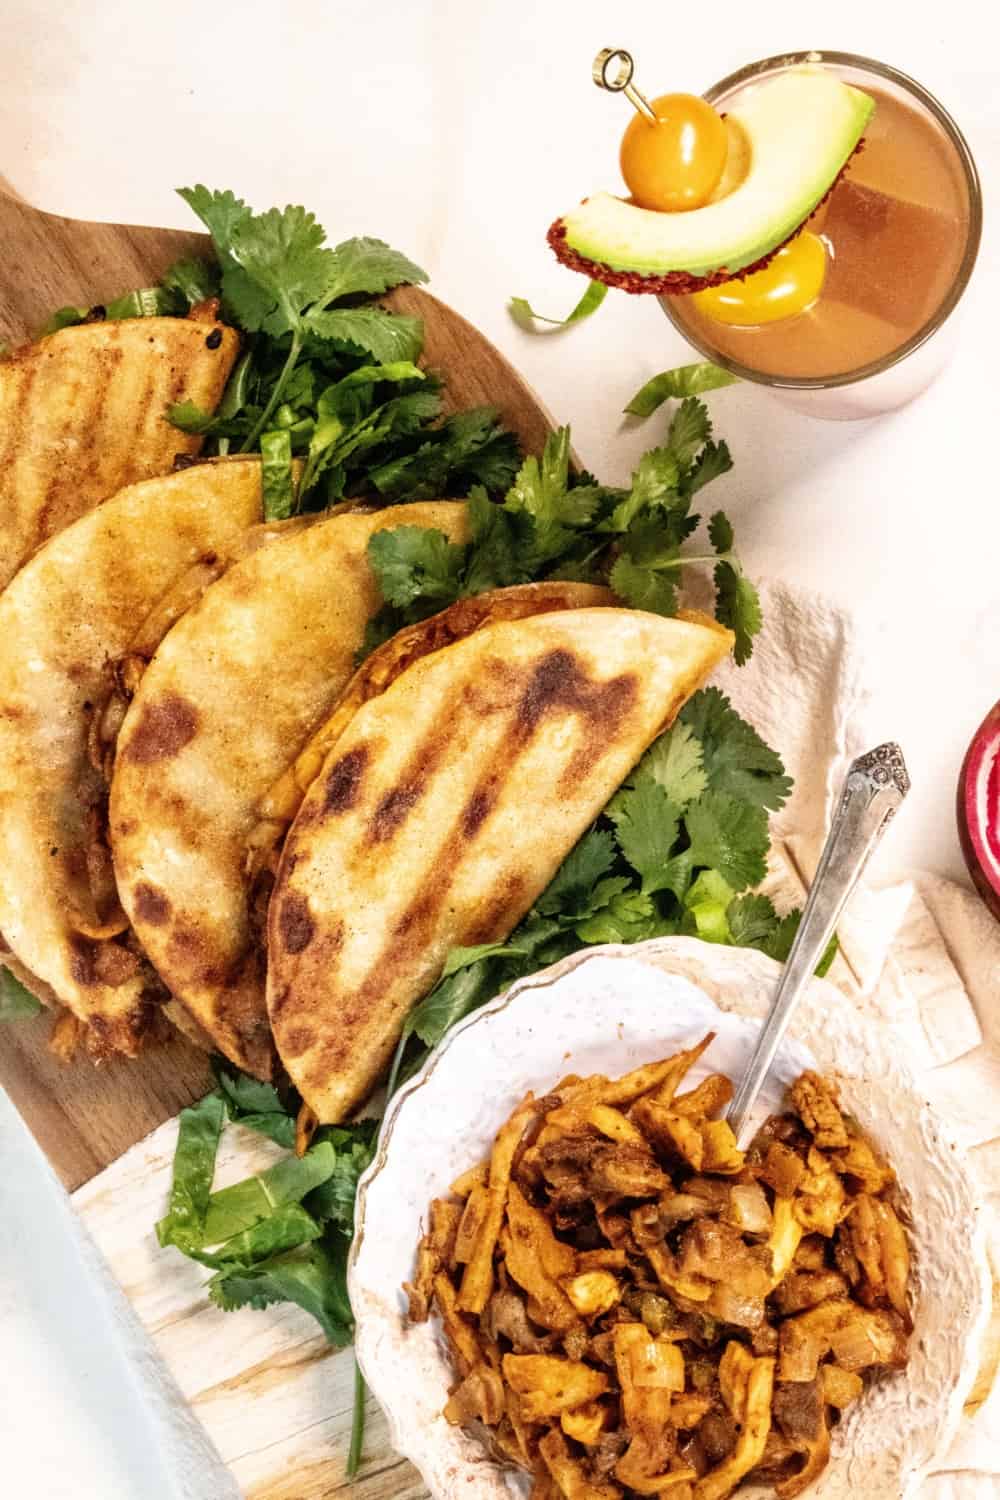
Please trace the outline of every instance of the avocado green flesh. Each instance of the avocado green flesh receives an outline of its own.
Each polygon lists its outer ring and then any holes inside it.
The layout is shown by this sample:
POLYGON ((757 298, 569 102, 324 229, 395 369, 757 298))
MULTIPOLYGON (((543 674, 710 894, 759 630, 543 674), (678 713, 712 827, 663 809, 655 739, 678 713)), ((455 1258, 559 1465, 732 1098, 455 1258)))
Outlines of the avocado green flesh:
POLYGON ((567 244, 582 256, 618 271, 656 275, 679 271, 698 278, 725 269, 732 274, 764 257, 788 238, 822 201, 857 145, 876 106, 871 98, 822 69, 809 67, 789 71, 748 89, 727 113, 744 130, 752 155, 746 178, 726 197, 697 209, 673 213, 645 210, 605 192, 594 195, 563 218, 567 244))

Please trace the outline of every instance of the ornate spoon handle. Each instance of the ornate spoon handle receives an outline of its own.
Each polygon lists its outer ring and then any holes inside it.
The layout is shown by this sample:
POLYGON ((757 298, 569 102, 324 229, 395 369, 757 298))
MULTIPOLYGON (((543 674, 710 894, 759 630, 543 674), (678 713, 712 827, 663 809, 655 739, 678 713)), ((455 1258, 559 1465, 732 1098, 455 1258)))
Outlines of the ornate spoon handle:
POLYGON ((845 905, 886 828, 911 786, 899 745, 887 743, 856 759, 849 769, 795 939, 757 1043, 726 1116, 742 1147, 749 1117, 799 997, 825 951, 845 905))

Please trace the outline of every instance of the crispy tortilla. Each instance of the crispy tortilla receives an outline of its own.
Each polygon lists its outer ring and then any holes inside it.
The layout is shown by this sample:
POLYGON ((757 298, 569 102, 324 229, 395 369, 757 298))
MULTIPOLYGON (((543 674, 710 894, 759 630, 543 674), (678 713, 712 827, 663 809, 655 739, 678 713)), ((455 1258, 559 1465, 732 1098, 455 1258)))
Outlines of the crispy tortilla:
POLYGON ((172 426, 165 415, 168 403, 190 399, 204 409, 215 410, 238 351, 239 339, 235 330, 213 321, 164 317, 92 323, 63 329, 15 352, 0 364, 0 589, 39 545, 124 486, 169 471, 176 455, 197 455, 203 441, 172 426))
POLYGON ((410 1007, 437 980, 450 947, 499 941, 511 932, 642 753, 731 648, 733 636, 719 626, 617 609, 583 609, 493 625, 412 665, 381 695, 359 709, 310 788, 287 837, 268 916, 268 1007, 278 1053, 305 1101, 323 1122, 341 1121, 366 1095, 389 1060, 410 1007))
POLYGON ((287 767, 351 676, 366 624, 381 602, 367 558, 368 539, 379 529, 405 524, 432 526, 459 540, 467 535, 465 506, 443 501, 332 516, 256 551, 230 568, 166 634, 144 674, 119 733, 110 804, 110 833, 120 898, 143 947, 170 991, 227 1057, 259 1078, 272 1076, 274 1056, 264 999, 263 921, 269 889, 255 891, 246 873, 246 841, 262 794, 287 767), (181 710, 192 731, 153 761, 145 751, 149 725, 181 710))
MULTIPOLYGON (((116 1050, 134 1054, 155 1017, 157 1000, 150 970, 122 935, 126 924, 118 908, 108 851, 101 838, 105 782, 88 757, 89 720, 103 688, 107 661, 122 655, 153 605, 200 556, 229 542, 262 517, 259 460, 213 462, 128 487, 46 543, 0 596, 0 928, 15 957, 89 1025, 88 1044, 97 1056, 116 1050)), ((182 704, 173 704, 147 730, 145 745, 149 768, 194 730, 182 704)))
POLYGON ((608 606, 615 602, 612 590, 599 586, 555 580, 496 589, 465 598, 427 619, 404 627, 366 658, 344 690, 326 721, 316 730, 294 760, 259 802, 260 819, 249 837, 248 867, 251 873, 268 868, 276 870, 281 844, 308 788, 321 770, 325 759, 358 710, 367 701, 380 694, 416 660, 464 638, 487 625, 553 611, 608 606))

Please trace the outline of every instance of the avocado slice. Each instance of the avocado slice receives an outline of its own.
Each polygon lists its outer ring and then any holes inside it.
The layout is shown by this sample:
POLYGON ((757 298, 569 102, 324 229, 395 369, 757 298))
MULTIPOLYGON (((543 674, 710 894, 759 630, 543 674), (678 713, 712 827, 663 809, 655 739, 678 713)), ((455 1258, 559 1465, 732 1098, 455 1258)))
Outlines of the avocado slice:
POLYGON ((724 196, 696 209, 670 213, 644 209, 606 192, 597 193, 551 226, 547 237, 559 260, 593 278, 632 292, 690 292, 760 267, 799 229, 831 189, 857 147, 875 107, 874 100, 821 67, 807 66, 790 70, 747 89, 727 113, 730 130, 741 132, 750 152, 745 177, 724 196))

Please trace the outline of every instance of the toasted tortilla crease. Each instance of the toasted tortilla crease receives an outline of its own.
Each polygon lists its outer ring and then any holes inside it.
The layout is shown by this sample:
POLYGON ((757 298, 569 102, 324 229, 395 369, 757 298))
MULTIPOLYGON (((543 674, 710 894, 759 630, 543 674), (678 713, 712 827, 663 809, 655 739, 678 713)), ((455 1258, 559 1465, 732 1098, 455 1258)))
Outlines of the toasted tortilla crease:
POLYGON ((221 323, 189 318, 158 317, 89 323, 60 330, 19 350, 0 364, 0 589, 40 544, 126 485, 169 472, 177 455, 197 455, 204 440, 181 432, 168 421, 166 407, 188 399, 210 412, 217 406, 240 346, 237 332, 221 323))
POLYGON ((550 613, 489 625, 411 665, 385 692, 358 708, 306 795, 285 844, 269 914, 268 1006, 278 1052, 300 1092, 323 1122, 340 1121, 364 1098, 389 1060, 412 1004, 436 982, 450 947, 496 942, 509 934, 644 751, 731 648, 732 635, 721 627, 610 607, 550 613))
POLYGON ((243 554, 201 592, 195 576, 182 581, 167 604, 184 603, 188 584, 200 594, 168 630, 142 674, 117 737, 110 806, 110 834, 119 891, 128 917, 163 982, 212 1044, 238 1066, 265 1080, 273 1076, 275 1058, 265 1006, 262 938, 269 884, 254 887, 245 873, 246 843, 261 796, 286 767, 350 679, 367 622, 381 602, 367 558, 367 544, 376 530, 401 524, 432 526, 459 540, 466 535, 465 506, 444 501, 285 523, 293 528, 259 547, 238 543, 243 554), (177 700, 189 705, 194 728, 175 754, 148 765, 141 751, 147 725, 177 700))
MULTIPOLYGON (((119 914, 109 851, 103 838, 106 783, 89 758, 90 721, 103 687, 106 663, 126 652, 139 625, 177 578, 209 550, 226 547, 234 536, 262 519, 259 460, 245 459, 197 466, 126 488, 47 542, 0 595, 0 928, 15 958, 87 1024, 86 1044, 97 1057, 119 1050, 133 1055, 159 1018, 159 1002, 166 998, 119 914)), ((195 729, 189 704, 176 698, 146 735, 147 771, 195 729)))

